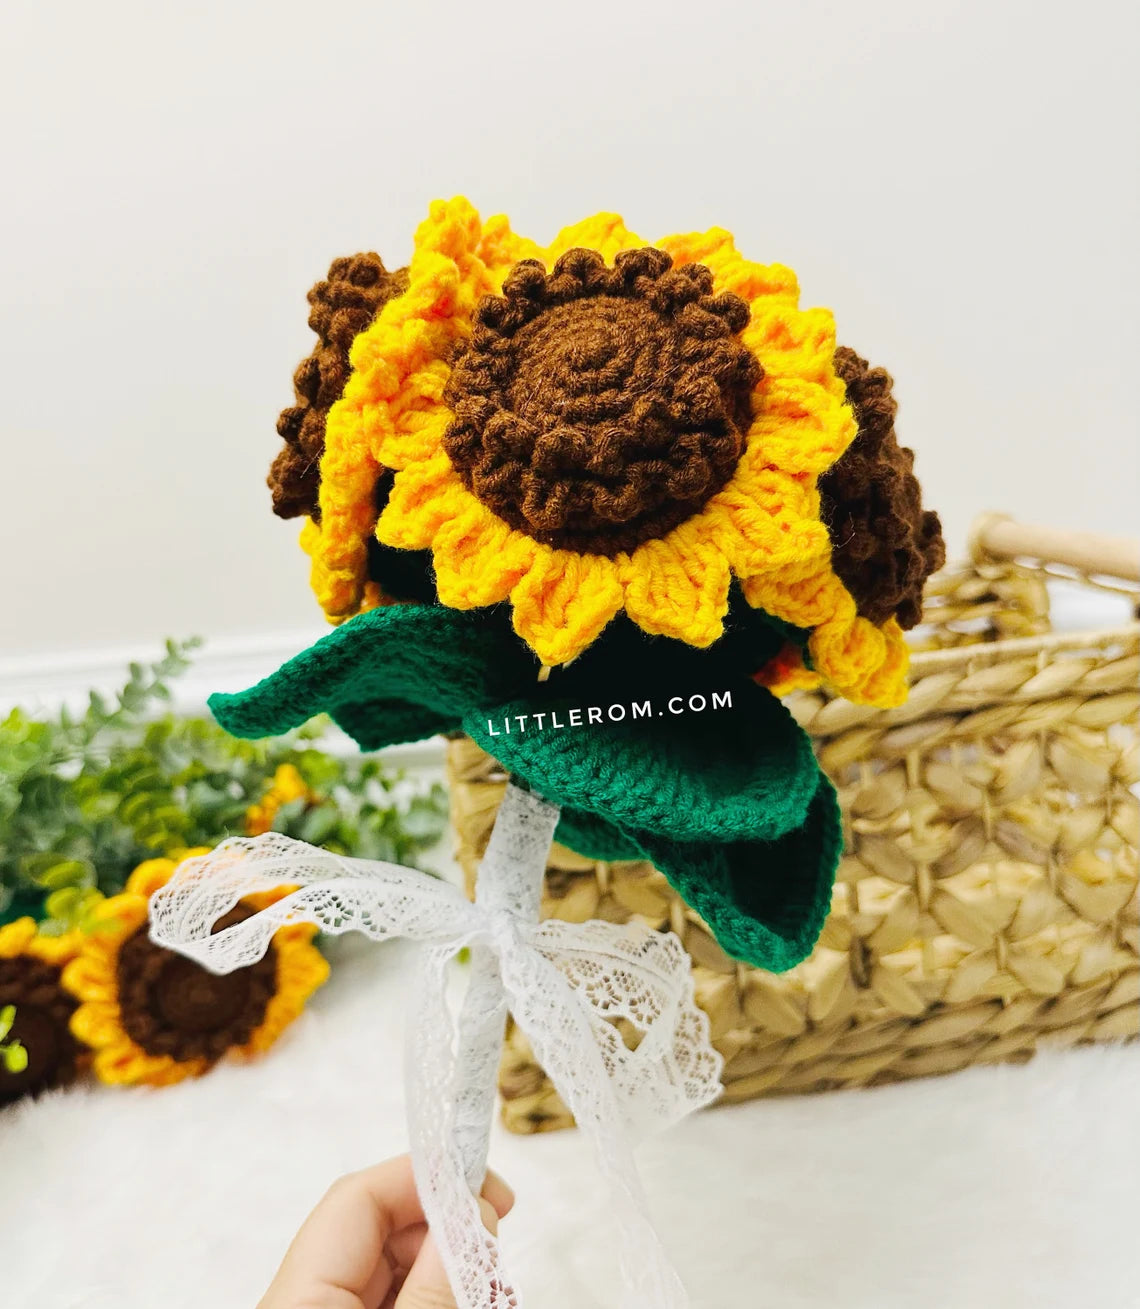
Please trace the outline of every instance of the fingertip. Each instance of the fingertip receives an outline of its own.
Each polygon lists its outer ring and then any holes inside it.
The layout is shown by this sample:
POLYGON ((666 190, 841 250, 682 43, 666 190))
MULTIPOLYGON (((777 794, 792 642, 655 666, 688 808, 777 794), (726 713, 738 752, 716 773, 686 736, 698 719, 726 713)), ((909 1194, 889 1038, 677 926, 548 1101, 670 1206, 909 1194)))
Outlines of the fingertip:
POLYGON ((500 1216, 495 1207, 486 1197, 479 1197, 480 1216, 486 1229, 493 1235, 497 1235, 499 1218, 500 1216))
MULTIPOLYGON (((426 1309, 430 1306, 454 1306, 455 1302, 435 1237, 429 1231, 421 1246, 412 1266, 395 1301, 399 1309, 426 1309)), ((478 1201, 482 1223, 491 1235, 497 1235, 499 1216, 493 1204, 483 1196, 478 1201)))
POLYGON ((515 1201, 514 1191, 502 1177, 492 1170, 488 1170, 481 1193, 482 1197, 489 1201, 493 1207, 499 1220, 504 1217, 513 1209, 515 1201))

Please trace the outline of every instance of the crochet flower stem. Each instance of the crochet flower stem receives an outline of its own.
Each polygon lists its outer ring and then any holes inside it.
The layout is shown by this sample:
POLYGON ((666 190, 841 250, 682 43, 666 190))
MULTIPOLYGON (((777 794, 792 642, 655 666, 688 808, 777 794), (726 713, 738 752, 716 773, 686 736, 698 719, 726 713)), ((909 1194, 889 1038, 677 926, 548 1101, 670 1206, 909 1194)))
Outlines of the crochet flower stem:
MULTIPOLYGON (((508 1007, 496 952, 485 944, 472 946, 471 974, 459 1021, 460 1085, 455 1114, 455 1137, 463 1161, 465 1178, 475 1195, 481 1190, 486 1170, 491 1124, 497 1090, 497 1073, 508 1007)), ((500 917, 503 931, 514 931, 514 922, 537 922, 547 856, 561 812, 559 807, 509 781, 477 876, 476 903, 500 917)))

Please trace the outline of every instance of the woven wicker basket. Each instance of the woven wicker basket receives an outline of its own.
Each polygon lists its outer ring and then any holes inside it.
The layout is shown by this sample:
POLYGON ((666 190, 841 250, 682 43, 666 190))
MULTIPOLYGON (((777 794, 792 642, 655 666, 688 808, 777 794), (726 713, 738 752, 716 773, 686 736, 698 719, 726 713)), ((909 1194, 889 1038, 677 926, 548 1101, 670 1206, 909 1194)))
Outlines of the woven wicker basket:
MULTIPOLYGON (((813 956, 785 975, 774 975, 730 961, 658 872, 646 863, 598 863, 555 845, 548 868, 542 914, 579 922, 594 916, 624 922, 634 915, 680 934, 694 962, 697 1001, 709 1014, 714 1042, 725 1058, 725 1100, 862 1085, 956 1070, 971 1064, 1027 1059, 1036 1048, 1134 1036, 1140 1032, 1137 898, 1137 722, 1140 705, 1140 623, 1093 633, 1051 633, 1044 557, 1071 565, 1068 575, 1136 597, 1136 569, 1129 547, 1034 531, 995 516, 975 529, 972 562, 931 579, 925 628, 919 629, 909 702, 897 711, 868 710, 815 692, 788 701, 815 741, 820 762, 839 788, 848 839, 829 919, 813 956), (1116 585, 1090 579, 1093 570, 1129 578, 1116 585)), ((470 881, 486 843, 505 779, 497 764, 466 738, 449 742, 452 811, 461 863, 470 881)), ((516 1027, 509 1028, 500 1076, 506 1126, 521 1133, 555 1129, 572 1121, 516 1027)))

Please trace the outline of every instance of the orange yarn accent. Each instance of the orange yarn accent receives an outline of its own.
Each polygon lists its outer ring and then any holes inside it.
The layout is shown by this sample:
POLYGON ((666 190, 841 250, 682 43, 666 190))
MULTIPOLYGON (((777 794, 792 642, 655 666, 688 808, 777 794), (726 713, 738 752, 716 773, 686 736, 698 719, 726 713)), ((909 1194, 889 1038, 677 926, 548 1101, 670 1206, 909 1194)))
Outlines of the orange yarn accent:
POLYGON ((754 675, 753 679, 760 685, 765 686, 777 696, 781 697, 797 690, 814 690, 821 684, 820 675, 805 666, 801 649, 789 643, 754 675))
POLYGON ((434 202, 416 235, 407 291, 387 303, 352 347, 353 374, 328 419, 321 473, 321 524, 306 524, 302 541, 311 557, 313 588, 331 621, 340 621, 366 606, 367 535, 397 549, 432 549, 440 602, 460 609, 511 600, 515 629, 545 664, 564 663, 583 651, 622 607, 642 629, 705 647, 721 636, 731 576, 738 577, 748 602, 811 632, 810 650, 819 675, 850 699, 888 705, 905 698, 906 647, 894 620, 877 627, 856 614, 855 603, 831 567, 831 544, 821 515, 817 477, 837 460, 856 435, 855 421, 834 365, 836 329, 829 310, 798 308, 798 284, 791 269, 746 261, 724 229, 667 237, 656 243, 680 266, 697 261, 712 271, 715 294, 730 292, 747 301, 751 316, 739 339, 762 365, 744 452, 729 482, 679 527, 613 557, 552 548, 510 527, 467 489, 443 447, 442 438, 454 416, 443 400, 453 347, 469 334, 480 298, 499 292, 507 272, 524 257, 550 265, 570 248, 589 247, 611 262, 617 253, 646 245, 613 214, 598 214, 563 230, 545 250, 514 233, 501 215, 482 223, 467 199, 434 202), (393 488, 378 522, 373 493, 381 468, 396 470, 393 488))

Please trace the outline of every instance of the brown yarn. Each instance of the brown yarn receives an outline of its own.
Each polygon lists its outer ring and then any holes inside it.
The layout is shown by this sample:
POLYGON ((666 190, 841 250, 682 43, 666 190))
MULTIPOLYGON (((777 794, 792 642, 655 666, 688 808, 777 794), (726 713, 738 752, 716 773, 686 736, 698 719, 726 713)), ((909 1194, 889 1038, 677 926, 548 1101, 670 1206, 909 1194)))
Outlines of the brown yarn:
POLYGON ((892 378, 883 368, 873 368, 852 349, 840 345, 834 355, 835 370, 845 383, 858 426, 857 436, 839 460, 820 477, 821 513, 832 539, 832 566, 856 601, 860 614, 879 624, 894 614, 903 628, 911 628, 920 622, 925 579, 945 563, 945 548, 938 514, 923 510, 920 484, 913 474, 914 451, 899 445, 893 428, 897 405, 891 392, 892 378))
POLYGON ((324 449, 325 427, 328 411, 341 396, 350 373, 349 352, 354 338, 368 327, 384 304, 408 287, 407 269, 390 273, 376 253, 363 253, 333 260, 326 279, 317 283, 307 294, 311 309, 308 321, 319 342, 294 372, 295 405, 280 412, 276 429, 286 443, 273 462, 267 481, 272 493, 274 513, 286 519, 306 514, 318 519, 319 462, 324 449))
POLYGON ((28 1055, 27 1067, 20 1073, 9 1073, 0 1060, 0 1105, 67 1083, 75 1076, 80 1047, 70 1030, 69 1024, 78 1002, 61 987, 61 968, 24 955, 0 960, 0 1008, 10 1004, 16 1007, 15 1020, 7 1040, 20 1042, 28 1055))
POLYGON ((673 270, 671 256, 652 247, 618 254, 611 269, 595 251, 574 248, 559 259, 549 275, 538 260, 521 260, 504 281, 502 297, 486 297, 477 308, 472 338, 456 355, 445 398, 456 414, 442 442, 469 490, 513 527, 550 546, 612 556, 666 533, 700 509, 729 480, 740 456, 751 419, 751 391, 762 374, 757 360, 736 337, 750 317, 746 303, 734 294, 712 295, 712 274, 700 264, 673 270))
MULTIPOLYGON (((272 944, 262 960, 224 975, 215 975, 190 960, 151 942, 146 924, 122 945, 118 962, 119 1002, 123 1029, 135 1044, 151 1055, 164 1055, 183 1062, 200 1057, 215 1063, 229 1048, 244 1045, 263 1020, 276 986, 276 952, 272 944)), ((215 923, 215 932, 250 918, 253 910, 240 905, 215 923)))

